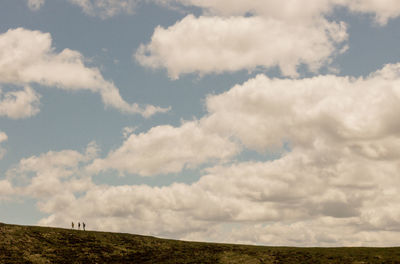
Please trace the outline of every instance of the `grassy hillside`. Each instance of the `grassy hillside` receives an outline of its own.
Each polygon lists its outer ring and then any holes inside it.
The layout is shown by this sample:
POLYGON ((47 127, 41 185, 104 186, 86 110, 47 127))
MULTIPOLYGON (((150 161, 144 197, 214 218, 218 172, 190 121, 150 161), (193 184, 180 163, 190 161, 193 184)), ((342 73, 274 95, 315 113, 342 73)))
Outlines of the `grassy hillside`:
POLYGON ((8 225, 0 224, 0 263, 251 263, 394 263, 400 263, 400 248, 303 248, 265 247, 238 245, 188 242, 160 239, 152 237, 127 234, 72 230, 56 228, 8 225))

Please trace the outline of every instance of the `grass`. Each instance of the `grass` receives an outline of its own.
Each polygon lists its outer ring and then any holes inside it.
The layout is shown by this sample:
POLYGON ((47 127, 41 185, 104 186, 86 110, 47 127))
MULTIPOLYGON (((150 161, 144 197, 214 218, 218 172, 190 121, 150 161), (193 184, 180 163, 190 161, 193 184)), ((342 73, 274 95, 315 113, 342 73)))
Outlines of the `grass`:
POLYGON ((400 263, 400 248, 311 248, 271 247, 193 242, 187 242, 174 240, 160 239, 154 237, 117 233, 72 230, 57 228, 30 226, 7 225, 0 223, 0 263, 144 263, 250 263, 338 263, 400 263))

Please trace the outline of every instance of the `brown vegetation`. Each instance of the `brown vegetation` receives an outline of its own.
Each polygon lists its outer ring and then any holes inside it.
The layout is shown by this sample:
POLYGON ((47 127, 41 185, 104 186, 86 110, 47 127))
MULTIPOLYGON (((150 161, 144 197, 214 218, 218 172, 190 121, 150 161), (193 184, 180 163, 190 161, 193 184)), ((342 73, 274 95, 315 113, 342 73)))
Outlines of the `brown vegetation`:
POLYGON ((400 248, 306 248, 270 247, 224 244, 190 242, 162 239, 152 237, 128 234, 73 230, 43 227, 10 225, 0 224, 0 263, 150 263, 267 263, 400 263, 400 248))

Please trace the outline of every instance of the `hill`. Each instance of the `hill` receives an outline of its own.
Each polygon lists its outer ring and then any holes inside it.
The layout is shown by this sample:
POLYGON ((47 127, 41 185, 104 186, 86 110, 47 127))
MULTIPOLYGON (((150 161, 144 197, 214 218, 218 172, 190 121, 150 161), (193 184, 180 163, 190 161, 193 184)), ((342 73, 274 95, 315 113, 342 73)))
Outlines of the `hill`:
POLYGON ((0 263, 214 263, 331 263, 400 263, 400 248, 305 248, 271 247, 225 244, 190 242, 162 239, 153 237, 127 234, 89 231, 83 231, 44 227, 0 224, 0 263))

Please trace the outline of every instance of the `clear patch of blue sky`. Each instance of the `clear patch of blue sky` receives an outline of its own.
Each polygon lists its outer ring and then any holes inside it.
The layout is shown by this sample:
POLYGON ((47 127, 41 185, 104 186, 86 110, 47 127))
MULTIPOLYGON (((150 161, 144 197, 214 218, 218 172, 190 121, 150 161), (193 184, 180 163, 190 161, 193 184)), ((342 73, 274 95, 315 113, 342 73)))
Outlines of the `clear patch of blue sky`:
POLYGON ((36 199, 26 199, 18 198, 14 200, 10 200, 0 201, 0 222, 12 224, 31 225, 37 223, 41 219, 47 216, 47 215, 38 211, 36 207, 36 199))
POLYGON ((349 48, 347 52, 337 57, 333 64, 338 66, 340 70, 339 75, 359 77, 360 76, 366 76, 379 69, 384 65, 390 63, 398 63, 400 60, 400 19, 390 19, 386 25, 382 26, 375 23, 371 15, 365 15, 355 14, 343 9, 338 9, 333 16, 336 21, 342 21, 347 22, 349 38, 348 42, 349 48))

